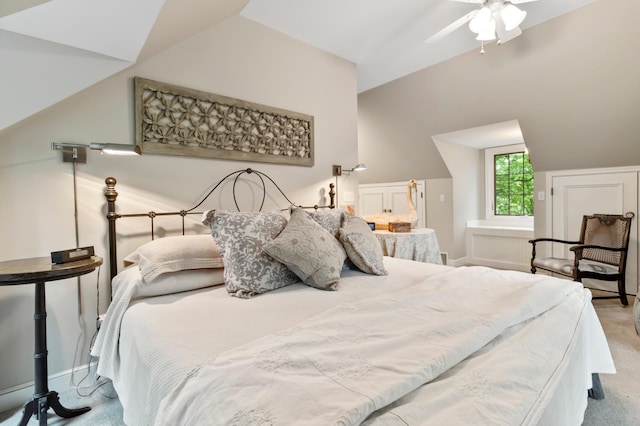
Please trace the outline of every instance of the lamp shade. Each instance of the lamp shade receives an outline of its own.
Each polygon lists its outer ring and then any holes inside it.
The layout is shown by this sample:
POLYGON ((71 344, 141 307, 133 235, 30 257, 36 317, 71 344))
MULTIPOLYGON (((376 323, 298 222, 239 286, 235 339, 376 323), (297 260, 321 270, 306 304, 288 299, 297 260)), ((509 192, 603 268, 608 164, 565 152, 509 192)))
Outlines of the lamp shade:
POLYGON ((500 12, 500 15, 504 23, 505 29, 506 31, 510 31, 517 27, 522 23, 526 16, 527 12, 520 9, 513 4, 509 3, 510 4, 505 5, 500 12))
POLYGON ((363 163, 359 163, 351 170, 354 171, 362 171, 367 169, 366 165, 363 163))
POLYGON ((116 144, 108 143, 104 144, 96 143, 90 143, 89 148, 93 150, 99 150, 104 153, 111 155, 141 155, 141 151, 139 145, 120 144, 116 144))
POLYGON ((483 6, 478 12, 469 23, 469 28, 473 33, 479 34, 485 31, 489 26, 492 20, 492 10, 487 6, 483 6))
POLYGON ((478 35, 475 40, 484 41, 491 41, 496 39, 496 22, 492 19, 488 27, 480 33, 478 35))

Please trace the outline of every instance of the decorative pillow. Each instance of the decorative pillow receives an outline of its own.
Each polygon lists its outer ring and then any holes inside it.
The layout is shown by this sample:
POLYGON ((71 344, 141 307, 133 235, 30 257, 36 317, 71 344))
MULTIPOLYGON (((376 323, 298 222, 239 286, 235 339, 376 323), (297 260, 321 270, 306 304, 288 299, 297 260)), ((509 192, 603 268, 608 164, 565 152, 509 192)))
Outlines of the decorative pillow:
POLYGON ((141 246, 125 258, 125 262, 138 264, 144 282, 151 282, 160 275, 164 273, 195 269, 212 268, 223 268, 223 261, 217 247, 210 235, 195 235, 175 236, 156 239, 141 246))
POLYGON ((381 275, 388 275, 384 266, 382 249, 378 241, 365 220, 356 216, 345 215, 342 227, 339 232, 339 237, 349 258, 361 271, 372 274, 381 275))
POLYGON ((268 243, 263 247, 264 251, 285 265, 299 277, 305 284, 321 289, 336 290, 343 264, 346 258, 346 254, 340 242, 319 224, 303 209, 298 208, 293 211, 286 227, 274 240, 268 243))
MULTIPOLYGON (((345 209, 330 209, 324 210, 321 209, 305 212, 326 230, 337 239, 339 236, 339 230, 341 226, 343 218, 346 214, 345 209)), ((299 207, 291 206, 290 211, 292 215, 295 210, 301 210, 299 207)))
POLYGON ((279 212, 244 212, 210 211, 203 214, 203 222, 211 227, 213 238, 220 249, 223 258, 225 287, 231 295, 243 298, 248 298, 252 296, 292 284, 299 281, 298 277, 284 265, 273 258, 263 251, 263 246, 280 234, 287 224, 286 218, 279 212))

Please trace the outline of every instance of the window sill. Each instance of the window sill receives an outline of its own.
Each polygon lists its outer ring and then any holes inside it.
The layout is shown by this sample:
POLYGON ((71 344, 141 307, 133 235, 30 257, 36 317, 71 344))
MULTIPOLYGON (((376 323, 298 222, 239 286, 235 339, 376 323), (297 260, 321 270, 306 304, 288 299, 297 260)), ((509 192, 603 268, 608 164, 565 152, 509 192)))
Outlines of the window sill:
POLYGON ((476 229, 499 230, 507 230, 520 231, 533 232, 534 229, 532 220, 523 219, 522 221, 518 220, 511 221, 489 220, 469 220, 466 225, 468 229, 476 229))

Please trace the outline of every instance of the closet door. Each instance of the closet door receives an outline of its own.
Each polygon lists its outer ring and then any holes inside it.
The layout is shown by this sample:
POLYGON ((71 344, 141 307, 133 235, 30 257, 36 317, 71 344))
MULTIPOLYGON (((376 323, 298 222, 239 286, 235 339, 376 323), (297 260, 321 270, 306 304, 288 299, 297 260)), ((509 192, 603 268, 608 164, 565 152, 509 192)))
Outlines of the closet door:
MULTIPOLYGON (((564 176, 556 176, 552 178, 553 195, 552 200, 552 209, 553 213, 552 224, 554 237, 567 240, 578 240, 583 215, 596 213, 609 214, 624 214, 631 211, 636 215, 632 222, 630 242, 627 265, 626 293, 636 295, 638 282, 638 228, 637 221, 638 191, 637 172, 625 172, 623 173, 607 173, 564 176)), ((617 283, 591 280, 584 280, 588 287, 617 292, 617 283)), ((558 245, 553 248, 553 256, 572 258, 573 254, 569 252, 568 248, 558 245)))
POLYGON ((359 215, 364 216, 386 212, 385 200, 386 196, 387 188, 383 186, 374 186, 364 187, 360 186, 359 191, 359 215))
MULTIPOLYGON (((390 183, 370 184, 363 184, 359 186, 359 207, 358 214, 361 216, 384 213, 391 213, 400 215, 409 213, 410 209, 407 196, 408 190, 408 182, 388 182, 390 183)), ((417 229, 426 227, 425 185, 425 181, 421 180, 417 182, 417 190, 411 191, 411 199, 418 217, 417 229)))

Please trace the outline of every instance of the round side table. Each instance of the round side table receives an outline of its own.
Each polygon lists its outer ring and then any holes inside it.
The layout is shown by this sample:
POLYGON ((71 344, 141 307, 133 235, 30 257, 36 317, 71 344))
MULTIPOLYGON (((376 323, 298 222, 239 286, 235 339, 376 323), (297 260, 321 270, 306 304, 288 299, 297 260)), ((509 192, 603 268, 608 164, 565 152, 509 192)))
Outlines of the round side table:
POLYGON ((74 417, 89 411, 90 407, 74 409, 65 408, 59 401, 58 392, 48 390, 48 376, 46 326, 46 309, 45 282, 59 280, 80 276, 92 272, 104 262, 101 257, 93 256, 91 258, 62 264, 51 264, 51 257, 46 257, 15 260, 0 262, 0 285, 10 285, 35 284, 35 310, 34 315, 35 331, 34 372, 35 391, 32 399, 24 404, 20 426, 25 426, 33 414, 39 420, 39 426, 47 425, 47 411, 51 407, 57 415, 66 418, 74 417))

